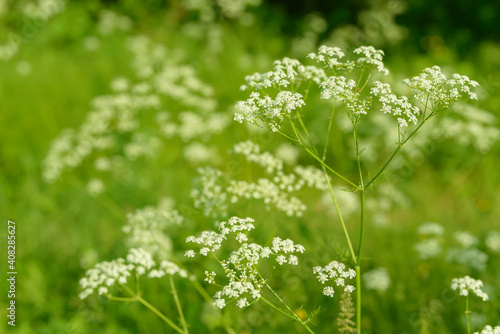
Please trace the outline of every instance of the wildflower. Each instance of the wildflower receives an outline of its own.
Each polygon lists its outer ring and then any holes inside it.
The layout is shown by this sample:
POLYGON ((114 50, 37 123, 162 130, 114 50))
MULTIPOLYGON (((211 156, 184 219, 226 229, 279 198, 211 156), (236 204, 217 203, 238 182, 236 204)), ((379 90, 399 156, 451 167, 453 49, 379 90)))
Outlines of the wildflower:
POLYGON ((87 190, 91 196, 96 196, 104 191, 105 187, 104 182, 100 179, 94 179, 96 178, 89 180, 88 184, 87 185, 87 190))
POLYGON ((183 223, 184 219, 177 210, 173 210, 173 205, 167 201, 160 201, 156 207, 150 206, 145 207, 127 215, 127 221, 126 225, 122 227, 122 231, 127 234, 126 243, 129 248, 141 248, 153 255, 165 260, 169 258, 172 251, 172 241, 167 232, 171 227, 179 225, 183 223))
POLYGON ((83 290, 79 296, 83 300, 96 291, 100 295, 109 293, 109 288, 114 286, 127 284, 129 278, 135 275, 140 276, 148 274, 148 277, 161 277, 167 274, 171 275, 178 274, 182 277, 187 277, 187 273, 172 262, 166 261, 162 261, 159 267, 155 268, 156 264, 151 255, 151 254, 139 248, 140 249, 130 249, 125 259, 119 258, 109 262, 102 262, 97 264, 86 272, 85 277, 80 279, 80 285, 83 290))
POLYGON ((399 97, 393 93, 391 88, 389 84, 380 82, 381 81, 374 81, 374 86, 369 93, 378 98, 382 105, 381 111, 391 114, 397 117, 399 123, 401 127, 407 127, 408 125, 407 121, 411 122, 416 125, 417 121, 417 117, 419 113, 419 108, 411 104, 406 96, 399 97))
POLYGON ((471 291, 484 301, 488 300, 488 295, 482 291, 483 283, 481 280, 477 280, 472 278, 468 276, 461 278, 456 278, 452 280, 451 287, 454 290, 459 290, 459 294, 462 296, 468 296, 471 291))
POLYGON ((374 290, 382 292, 386 291, 391 285, 391 281, 390 277, 386 268, 378 268, 367 272, 363 276, 364 286, 370 290, 374 290))
POLYGON ((500 326, 493 327, 488 325, 480 332, 476 332, 473 334, 500 334, 500 326))
POLYGON ((462 248, 470 248, 478 244, 479 242, 478 238, 471 233, 467 231, 456 231, 454 235, 456 240, 462 248))
POLYGON ((442 253, 442 248, 440 240, 439 240, 435 238, 431 238, 431 239, 422 240, 414 245, 414 249, 418 252, 419 256, 422 260, 424 260, 437 257, 438 255, 442 253))
POLYGON ((410 79, 405 80, 402 82, 414 90, 413 94, 416 100, 424 106, 427 106, 427 97, 429 97, 430 102, 439 109, 441 108, 445 109, 450 107, 461 98, 465 95, 474 100, 477 100, 477 95, 470 89, 477 87, 478 83, 474 80, 470 80, 467 76, 463 76, 455 73, 449 80, 441 71, 440 66, 432 66, 434 67, 424 69, 421 74, 410 79))
POLYGON ((443 226, 437 223, 431 222, 427 222, 422 224, 418 227, 417 232, 422 235, 429 236, 440 236, 444 234, 444 230, 443 226))
MULTIPOLYGON (((332 261, 326 267, 317 266, 313 268, 313 274, 317 274, 317 278, 320 282, 320 283, 324 284, 331 279, 335 282, 336 286, 343 286, 345 292, 351 293, 355 290, 354 286, 345 284, 345 279, 352 279, 356 276, 356 272, 352 269, 347 269, 345 265, 336 261, 332 261)), ((323 293, 328 296, 333 297, 333 286, 328 286, 324 288, 323 293)))
POLYGON ((383 50, 378 50, 371 46, 361 46, 353 51, 353 53, 365 56, 358 58, 357 63, 360 64, 364 64, 373 65, 378 71, 383 73, 384 75, 388 75, 389 71, 385 67, 382 61, 384 54, 383 50))
POLYGON ((485 242, 486 245, 489 250, 496 253, 500 252, 500 232, 496 231, 490 231, 487 236, 485 242))
MULTIPOLYGON (((221 248, 223 242, 232 236, 239 241, 240 247, 231 253, 227 259, 217 259, 225 273, 228 283, 221 288, 214 296, 215 301, 214 305, 220 308, 225 307, 225 298, 233 299, 238 297, 237 306, 241 308, 249 306, 249 298, 254 299, 259 299, 263 288, 266 284, 265 280, 258 271, 257 267, 261 260, 274 256, 280 265, 287 263, 294 265, 298 265, 298 258, 292 253, 303 252, 304 250, 303 246, 296 244, 290 239, 282 239, 276 236, 272 242, 272 248, 246 242, 248 239, 247 233, 255 228, 253 218, 246 218, 232 217, 226 222, 219 223, 218 232, 212 231, 203 231, 199 237, 191 236, 186 239, 186 242, 191 242, 200 245, 204 249, 214 252, 221 248)), ((205 280, 210 284, 214 284, 215 280, 215 272, 211 272, 205 271, 205 280)), ((187 256, 195 256, 195 251, 190 251, 185 254, 187 256)))

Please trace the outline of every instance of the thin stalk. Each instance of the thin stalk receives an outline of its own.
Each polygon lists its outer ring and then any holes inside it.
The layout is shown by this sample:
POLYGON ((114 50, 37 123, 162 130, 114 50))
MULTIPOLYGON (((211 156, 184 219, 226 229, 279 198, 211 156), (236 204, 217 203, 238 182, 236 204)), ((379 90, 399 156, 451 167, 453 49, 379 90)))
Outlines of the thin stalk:
POLYGON ((308 154, 310 155, 316 160, 325 168, 336 176, 343 180, 353 187, 358 190, 360 190, 360 187, 340 174, 334 170, 328 165, 320 158, 310 150, 304 146, 302 145, 308 154))
POLYGON ((361 311, 362 313, 361 302, 362 293, 361 286, 361 260, 363 241, 364 232, 365 214, 365 189, 362 170, 361 167, 361 159, 359 149, 359 142, 357 132, 357 123, 354 127, 353 132, 357 162, 358 171, 360 184, 361 188, 360 193, 360 229, 358 249, 357 257, 356 270, 357 300, 356 304, 357 330, 357 334, 361 333, 361 311))
POLYGON ((361 165, 361 159, 359 149, 359 142, 357 132, 357 125, 355 125, 353 132, 357 162, 358 171, 360 186, 360 234, 357 257, 357 265, 360 265, 362 247, 363 239, 364 226, 365 206, 365 189, 362 170, 361 165))
POLYGON ((183 327, 185 333, 189 333, 188 328, 183 312, 182 307, 180 303, 176 289, 172 275, 169 275, 169 279, 176 306, 179 314, 181 323, 183 327))
POLYGON ((356 281, 357 291, 356 295, 357 299, 356 307, 357 309, 356 316, 357 332, 355 333, 360 334, 361 332, 361 269, 359 265, 358 264, 355 268, 356 272, 356 281))
POLYGON ((118 297, 111 295, 107 295, 107 298, 111 300, 117 301, 128 302, 134 302, 138 300, 134 297, 130 298, 126 297, 118 297))
POLYGON ((398 142, 398 146, 389 159, 384 165, 378 173, 366 184, 365 188, 367 188, 377 179, 378 179, 397 154, 401 149, 404 144, 422 127, 424 123, 428 121, 431 117, 435 115, 435 112, 432 112, 429 116, 422 121, 417 127, 403 142, 399 143, 398 142))
POLYGON ((139 297, 141 295, 140 284, 140 277, 138 273, 136 273, 136 293, 139 297))
POLYGON ((314 151, 317 155, 317 150, 307 129, 298 110, 297 109, 297 114, 299 122, 301 126, 309 141, 311 149, 312 147, 314 151))
MULTIPOLYGON (((113 200, 105 194, 100 194, 93 197, 98 202, 108 209, 112 213, 119 218, 122 219, 126 216, 125 215, 121 207, 113 200)), ((75 187, 85 192, 85 183, 79 178, 73 174, 69 174, 68 177, 69 182, 75 187)))
POLYGON ((329 142, 332 125, 336 107, 336 105, 335 104, 332 110, 329 122, 327 135, 324 147, 322 159, 323 161, 325 160, 328 146, 328 142, 329 142))
POLYGON ((280 313, 289 318, 295 321, 297 321, 297 318, 287 313, 269 301, 263 297, 262 298, 262 295, 260 299, 267 303, 269 305, 280 313))
POLYGON ((211 297, 201 285, 197 280, 192 281, 192 282, 195 287, 200 294, 207 302, 216 312, 221 314, 221 318, 224 324, 224 328, 228 334, 236 334, 236 332, 226 324, 226 320, 225 319, 222 315, 222 313, 220 309, 213 305, 212 299, 211 297))
POLYGON ((352 259, 354 264, 358 263, 357 262, 357 261, 353 246, 348 232, 337 202, 333 190, 328 174, 326 171, 325 167, 323 165, 323 170, 329 189, 330 194, 333 200, 336 211, 339 217, 344 234, 347 241, 352 259))
POLYGON ((179 327, 167 317, 152 305, 142 298, 138 296, 137 299, 138 301, 148 308, 165 322, 176 331, 181 334, 185 334, 186 332, 179 327))
MULTIPOLYGON (((305 151, 309 154, 323 166, 326 168, 335 175, 348 183, 357 189, 359 189, 359 187, 352 182, 350 181, 339 173, 334 170, 329 166, 315 153, 310 149, 304 145, 304 138, 297 129, 292 121, 290 119, 290 123, 293 129, 296 136, 296 140, 299 144, 300 146, 304 148, 305 151)), ((315 148, 313 149, 317 152, 315 148)))
POLYGON ((469 309, 469 296, 466 296, 466 310, 465 310, 467 326, 467 333, 470 334, 471 334, 470 321, 469 316, 471 312, 469 309))
POLYGON ((262 300, 274 309, 285 316, 295 321, 298 321, 309 333, 314 334, 316 333, 304 322, 299 318, 297 316, 294 312, 293 314, 295 315, 293 316, 285 312, 274 304, 263 297, 259 298, 262 300))
MULTIPOLYGON (((186 334, 186 332, 184 331, 179 327, 171 320, 161 312, 152 305, 142 298, 135 292, 125 285, 123 287, 125 291, 133 297, 131 298, 126 298, 127 301, 137 301, 141 303, 148 308, 159 317, 166 323, 176 331, 182 334, 186 334)), ((121 298, 119 297, 114 297, 115 300, 119 300, 115 298, 121 298)))
POLYGON ((363 86, 362 86, 359 91, 360 95, 361 93, 364 89, 369 81, 369 80, 371 76, 371 72, 370 72, 363 86))
MULTIPOLYGON (((281 298, 268 284, 267 281, 264 281, 266 286, 275 296, 286 308, 290 313, 291 314, 288 314, 281 309, 279 308, 263 297, 261 295, 261 299, 263 300, 275 309, 284 315, 294 320, 299 322, 308 332, 314 334, 314 332, 310 329, 306 323, 301 320, 298 316, 281 298)), ((263 278, 260 273, 254 265, 254 268, 258 274, 261 279, 263 279, 263 278)))

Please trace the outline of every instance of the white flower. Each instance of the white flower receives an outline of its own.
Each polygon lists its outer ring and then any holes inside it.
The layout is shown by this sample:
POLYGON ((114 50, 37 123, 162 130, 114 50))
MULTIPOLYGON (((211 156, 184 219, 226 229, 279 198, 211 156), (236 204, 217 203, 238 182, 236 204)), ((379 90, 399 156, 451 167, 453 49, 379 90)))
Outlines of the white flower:
POLYGON ((277 256, 276 260, 281 266, 283 263, 287 263, 287 260, 285 256, 281 255, 280 255, 278 256, 277 256))
POLYGON ((184 256, 189 257, 195 257, 196 253, 195 254, 194 250, 190 250, 186 251, 184 256))
POLYGON ((237 305, 239 308, 243 308, 247 306, 249 306, 249 304, 247 300, 247 298, 242 298, 237 301, 237 305))
POLYGON ((214 305, 217 307, 221 308, 220 309, 224 308, 226 304, 225 305, 225 300, 223 299, 216 299, 213 304, 214 305))
POLYGON ((427 222, 420 225, 417 230, 418 233, 423 235, 430 236, 440 236, 444 234, 444 230, 443 226, 437 223, 431 222, 427 222))
POLYGON ((482 291, 483 283, 481 280, 477 280, 472 278, 468 276, 461 278, 456 278, 452 280, 451 287, 454 290, 458 290, 460 295, 464 296, 468 296, 471 291, 484 301, 488 300, 488 295, 482 291))
MULTIPOLYGON (((323 284, 327 282, 331 279, 335 282, 336 286, 343 286, 345 291, 351 293, 354 291, 354 287, 350 285, 346 285, 346 279, 352 279, 356 276, 356 272, 352 269, 347 269, 345 265, 336 261, 331 261, 328 265, 324 267, 318 266, 313 267, 313 274, 316 274, 319 282, 323 284)), ((324 288, 323 293, 328 296, 333 297, 334 292, 333 287, 329 286, 324 288)))
POLYGON ((480 332, 476 332, 473 334, 500 334, 500 326, 493 327, 488 325, 479 333, 480 332))
POLYGON ((323 294, 326 296, 333 297, 334 293, 335 292, 333 288, 329 286, 328 286, 323 289, 323 294))

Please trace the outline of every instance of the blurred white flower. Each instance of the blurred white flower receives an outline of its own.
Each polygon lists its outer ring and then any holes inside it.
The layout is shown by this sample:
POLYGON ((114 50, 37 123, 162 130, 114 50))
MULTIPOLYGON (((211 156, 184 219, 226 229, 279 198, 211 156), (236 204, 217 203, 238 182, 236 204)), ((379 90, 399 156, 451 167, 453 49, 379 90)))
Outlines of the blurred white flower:
POLYGON ((379 291, 382 292, 386 291, 391 285, 391 280, 388 272, 386 268, 380 267, 364 273, 362 277, 363 279, 363 283, 366 289, 379 291))

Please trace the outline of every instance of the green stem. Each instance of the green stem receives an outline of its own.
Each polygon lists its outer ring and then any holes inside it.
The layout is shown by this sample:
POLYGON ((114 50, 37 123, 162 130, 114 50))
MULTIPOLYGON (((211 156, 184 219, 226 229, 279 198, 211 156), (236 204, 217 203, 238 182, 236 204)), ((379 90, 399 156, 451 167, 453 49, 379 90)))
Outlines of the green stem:
POLYGON ((322 161, 324 161, 326 157, 327 150, 332 126, 334 116, 336 107, 336 105, 335 104, 332 110, 329 122, 327 135, 325 143, 324 148, 322 159, 322 161))
POLYGON ((362 248, 364 227, 365 205, 365 189, 362 170, 361 165, 361 159, 359 149, 359 142, 357 132, 357 124, 355 124, 353 132, 354 140, 358 171, 360 186, 360 233, 357 257, 357 265, 360 265, 361 256, 362 248))
POLYGON ((359 265, 358 264, 355 268, 356 272, 356 283, 357 289, 356 294, 357 298, 356 309, 357 309, 356 316, 357 332, 355 333, 360 334, 361 332, 361 269, 359 265))
POLYGON ((316 154, 317 152, 317 151, 310 135, 303 121, 301 116, 300 115, 299 111, 297 109, 297 114, 299 122, 301 126, 309 141, 310 145, 310 148, 311 146, 316 154))
POLYGON ((182 307, 180 303, 176 289, 172 275, 169 275, 169 279, 172 291, 173 297, 174 295, 174 300, 179 314, 181 323, 183 327, 185 333, 189 333, 188 328, 183 312, 182 307))
MULTIPOLYGON (((125 215, 122 209, 116 202, 103 193, 93 197, 94 199, 108 209, 112 213, 118 217, 118 218, 123 219, 125 215)), ((86 186, 84 182, 79 178, 73 174, 69 174, 68 176, 69 183, 75 187, 87 193, 86 186)))
POLYGON ((373 182, 379 178, 394 158, 401 149, 402 147, 423 125, 425 123, 433 116, 435 115, 435 114, 434 110, 430 115, 425 118, 417 127, 405 140, 400 143, 398 143, 398 146, 389 159, 377 174, 366 184, 365 188, 368 188, 373 182))
POLYGON ((200 294, 206 301, 216 312, 220 314, 225 329, 227 333, 232 334, 236 334, 236 332, 226 324, 226 320, 222 315, 222 313, 220 309, 213 305, 213 302, 211 297, 201 285, 197 280, 193 280, 192 282, 195 287, 200 294))
POLYGON ((274 309, 285 316, 295 321, 298 321, 309 333, 314 334, 316 333, 308 326, 308 325, 298 318, 295 316, 293 316, 285 312, 281 309, 263 297, 259 298, 262 300, 274 309))
POLYGON ((360 228, 358 249, 357 258, 356 269, 357 301, 356 306, 357 328, 357 334, 361 333, 361 299, 362 295, 361 284, 361 260, 363 241, 364 232, 365 214, 365 189, 362 170, 361 167, 361 159, 359 149, 359 142, 357 132, 357 123, 354 127, 353 132, 357 162, 358 171, 361 190, 360 191, 360 228))
POLYGON ((278 311, 278 312, 291 319, 295 321, 297 321, 297 319, 293 316, 287 313, 269 301, 263 297, 262 298, 262 295, 260 299, 267 303, 269 305, 274 309, 278 311))
POLYGON ((133 302, 137 301, 137 299, 133 297, 132 298, 124 297, 117 297, 110 294, 106 296, 108 297, 108 299, 116 301, 129 302, 133 302))
POLYGON ((135 292, 127 286, 125 285, 124 284, 123 288, 127 293, 131 295, 132 298, 127 298, 113 297, 112 299, 116 300, 129 301, 138 301, 144 305, 148 308, 159 317, 166 323, 175 330, 179 333, 183 334, 187 333, 184 331, 179 327, 171 320, 162 313, 157 309, 142 298, 135 292))
POLYGON ((137 299, 138 301, 148 308, 165 322, 176 331, 181 334, 185 334, 186 332, 179 327, 167 317, 157 309, 142 298, 138 296, 137 299))
POLYGON ((345 237, 347 241, 352 259, 354 264, 358 263, 357 262, 356 256, 353 248, 351 240, 344 221, 334 194, 332 186, 328 175, 324 166, 323 165, 323 170, 329 189, 330 194, 333 200, 335 208, 339 218, 345 237))
POLYGON ((466 310, 465 310, 467 326, 467 333, 470 334, 471 334, 470 321, 469 316, 471 312, 469 309, 469 296, 466 296, 466 310))
POLYGON ((334 170, 329 166, 320 158, 316 155, 310 150, 304 146, 302 145, 308 154, 309 154, 316 160, 325 168, 332 173, 352 186, 353 187, 358 190, 360 190, 360 187, 340 174, 334 170))
POLYGON ((301 126, 309 141, 311 146, 312 150, 308 148, 304 145, 303 140, 300 139, 299 135, 301 136, 300 134, 293 123, 294 122, 291 122, 292 126, 293 127, 297 137, 297 139, 299 143, 310 155, 324 166, 334 174, 358 189, 359 189, 356 185, 347 179, 324 163, 324 158, 322 159, 319 158, 317 149, 316 148, 313 143, 309 133, 303 122, 301 117, 299 113, 297 111, 297 117, 301 126))

